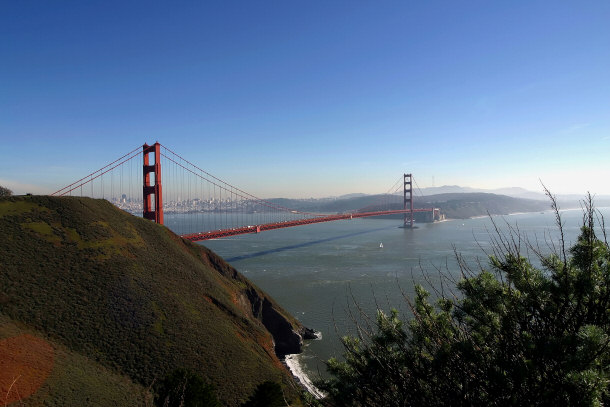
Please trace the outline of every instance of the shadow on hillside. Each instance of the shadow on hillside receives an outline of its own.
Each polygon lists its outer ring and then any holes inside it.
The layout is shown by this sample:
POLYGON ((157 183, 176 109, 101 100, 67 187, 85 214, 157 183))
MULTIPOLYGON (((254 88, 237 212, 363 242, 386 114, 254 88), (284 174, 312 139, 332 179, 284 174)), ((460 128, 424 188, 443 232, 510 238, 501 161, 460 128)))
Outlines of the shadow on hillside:
POLYGON ((269 254, 276 253, 293 249, 316 245, 322 243, 370 233, 378 231, 396 228, 396 226, 386 226, 386 227, 351 233, 317 240, 309 241, 302 243, 281 247, 257 252, 233 257, 224 259, 230 263, 237 261, 253 258, 269 254))

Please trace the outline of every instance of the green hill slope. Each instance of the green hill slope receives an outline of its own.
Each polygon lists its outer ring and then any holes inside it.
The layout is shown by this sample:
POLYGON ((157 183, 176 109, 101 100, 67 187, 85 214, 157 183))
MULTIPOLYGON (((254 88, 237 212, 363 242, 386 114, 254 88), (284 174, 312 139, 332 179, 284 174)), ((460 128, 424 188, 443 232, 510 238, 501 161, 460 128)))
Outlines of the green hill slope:
POLYGON ((10 402, 14 400, 16 405, 20 405, 19 400, 24 401, 27 406, 84 406, 88 405, 109 406, 139 406, 152 405, 153 395, 146 387, 136 384, 129 378, 109 369, 78 353, 70 350, 57 342, 50 340, 41 332, 26 328, 20 323, 15 323, 5 316, 0 314, 0 400, 10 402), (46 359, 40 352, 41 344, 52 350, 46 359), (10 341, 17 345, 9 348, 5 345, 10 341), (3 377, 9 386, 3 386, 3 377), (24 355, 28 364, 24 364, 24 355), (16 380, 11 389, 12 380, 16 380))
POLYGON ((520 212, 535 212, 549 210, 549 205, 547 201, 518 198, 488 193, 448 193, 426 196, 418 198, 418 206, 421 207, 431 206, 440 208, 447 218, 458 219, 464 219, 477 216, 496 215, 505 215, 520 212))
POLYGON ((289 395, 294 395, 292 379, 273 351, 284 353, 298 352, 303 328, 267 296, 220 258, 206 248, 184 241, 164 227, 122 212, 106 201, 83 198, 59 198, 30 196, 0 199, 0 307, 1 321, 17 322, 47 335, 49 339, 145 387, 177 368, 186 368, 197 372, 206 380, 216 386, 219 397, 228 405, 237 405, 251 394, 259 383, 269 380, 282 383, 289 395))

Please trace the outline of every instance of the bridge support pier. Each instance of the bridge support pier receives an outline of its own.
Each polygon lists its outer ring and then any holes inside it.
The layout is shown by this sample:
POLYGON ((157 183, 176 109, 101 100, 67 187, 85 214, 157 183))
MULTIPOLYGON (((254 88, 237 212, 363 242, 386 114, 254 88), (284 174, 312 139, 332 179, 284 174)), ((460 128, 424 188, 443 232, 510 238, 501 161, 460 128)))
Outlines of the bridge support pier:
POLYGON ((410 213, 404 212, 404 228, 413 228, 413 202, 412 179, 412 174, 404 174, 404 205, 403 210, 410 210, 410 213))
POLYGON ((151 146, 143 144, 143 217, 159 224, 163 224, 163 207, 161 179, 160 146, 158 142, 151 146), (150 165, 149 154, 154 153, 154 164, 150 165), (154 176, 154 184, 151 185, 151 172, 154 176), (154 208, 152 199, 154 194, 154 208))

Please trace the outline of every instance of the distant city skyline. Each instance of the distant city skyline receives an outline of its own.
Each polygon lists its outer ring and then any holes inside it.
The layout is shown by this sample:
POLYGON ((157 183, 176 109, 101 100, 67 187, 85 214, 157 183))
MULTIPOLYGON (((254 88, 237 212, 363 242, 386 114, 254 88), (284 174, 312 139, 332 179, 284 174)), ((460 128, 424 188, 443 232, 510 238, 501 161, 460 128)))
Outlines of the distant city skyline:
POLYGON ((513 2, 356 2, 343 1, 300 4, 280 2, 197 2, 175 5, 134 2, 3 2, 0 6, 0 182, 18 194, 52 192, 88 174, 142 144, 160 142, 210 173, 259 197, 317 198, 354 193, 384 193, 405 172, 413 174, 420 187, 451 185, 488 189, 518 186, 539 193, 543 183, 554 193, 610 195, 610 2, 517 1, 513 2))

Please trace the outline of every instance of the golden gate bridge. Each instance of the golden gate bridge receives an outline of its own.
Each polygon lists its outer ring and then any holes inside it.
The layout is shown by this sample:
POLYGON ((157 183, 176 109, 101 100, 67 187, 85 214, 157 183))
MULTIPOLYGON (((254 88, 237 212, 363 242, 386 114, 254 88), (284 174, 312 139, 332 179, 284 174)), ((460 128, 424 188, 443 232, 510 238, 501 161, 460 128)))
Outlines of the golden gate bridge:
POLYGON ((106 199, 122 209, 160 224, 165 224, 186 239, 193 241, 199 241, 339 220, 389 215, 403 215, 403 227, 413 228, 414 213, 426 212, 433 221, 440 216, 438 208, 413 208, 413 174, 403 174, 390 190, 378 197, 378 201, 363 208, 337 213, 317 213, 287 208, 271 200, 261 199, 205 171, 168 148, 158 143, 140 146, 96 171, 51 194, 55 196, 79 195, 106 199), (178 221, 181 216, 189 221, 178 221))

